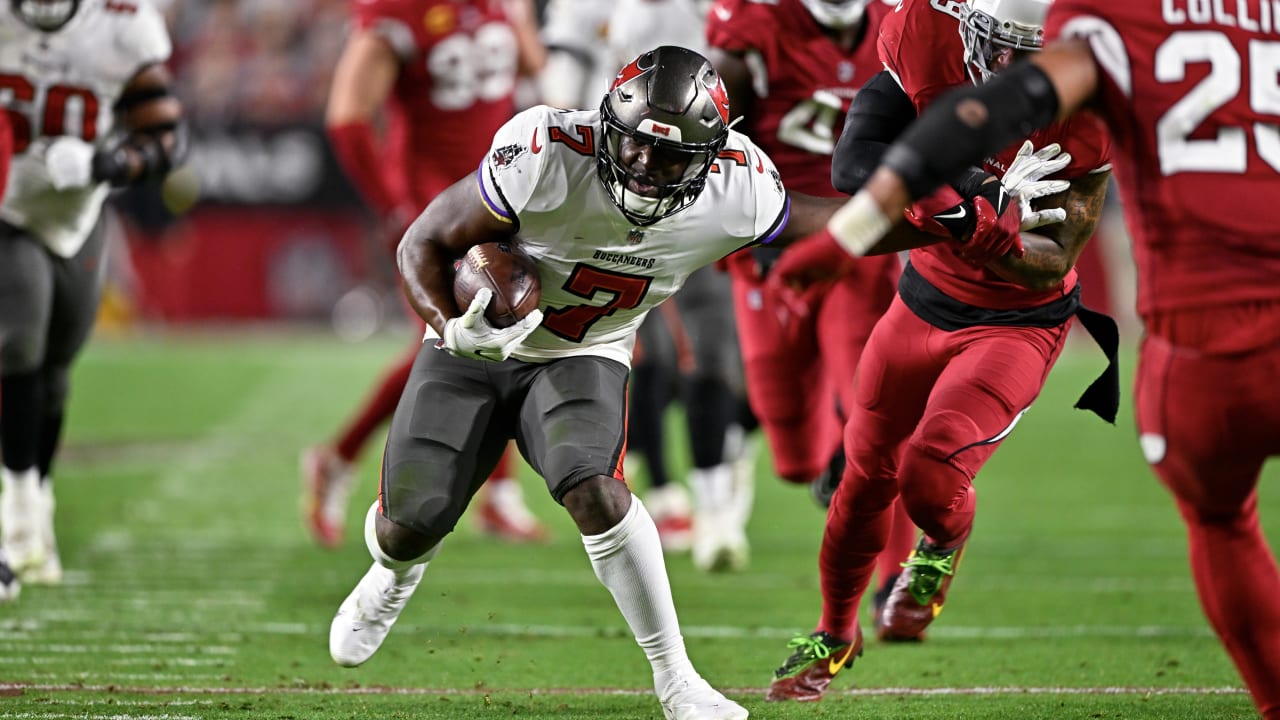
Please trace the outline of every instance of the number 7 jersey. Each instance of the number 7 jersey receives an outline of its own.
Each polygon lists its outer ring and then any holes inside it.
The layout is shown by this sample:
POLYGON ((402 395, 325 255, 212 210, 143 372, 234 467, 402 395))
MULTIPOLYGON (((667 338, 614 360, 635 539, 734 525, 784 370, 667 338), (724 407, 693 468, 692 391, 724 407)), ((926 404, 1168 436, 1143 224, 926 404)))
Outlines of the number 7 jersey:
POLYGON ((601 141, 599 111, 559 111, 542 105, 520 113, 502 128, 477 172, 478 192, 492 214, 514 225, 523 247, 538 264, 544 322, 513 354, 518 360, 537 361, 579 355, 599 355, 629 366, 635 332, 648 311, 675 293, 692 272, 752 243, 773 241, 786 224, 789 207, 781 179, 769 158, 742 134, 732 131, 711 169, 704 190, 690 206, 649 226, 633 226, 613 203, 597 173, 596 144, 601 141))
POLYGON ((1272 0, 1241 0, 1227 4, 1176 0, 1161 2, 1117 2, 1113 0, 1058 0, 1051 6, 1046 24, 1046 38, 1080 37, 1090 42, 1099 70, 1101 110, 1114 136, 1116 173, 1134 246, 1140 280, 1138 310, 1145 315, 1151 311, 1280 298, 1280 239, 1275 208, 1280 192, 1280 17, 1272 0))
POLYGON ((0 219, 29 231, 60 256, 71 257, 77 252, 96 223, 109 188, 104 183, 60 191, 52 189, 44 163, 44 152, 49 142, 60 136, 76 137, 102 148, 115 142, 115 106, 126 84, 144 67, 167 60, 172 47, 162 18, 147 0, 84 0, 71 20, 56 32, 44 33, 29 27, 15 15, 10 2, 0 4, 0 104, 8 114, 13 131, 14 151, 7 191, 0 209, 0 219))

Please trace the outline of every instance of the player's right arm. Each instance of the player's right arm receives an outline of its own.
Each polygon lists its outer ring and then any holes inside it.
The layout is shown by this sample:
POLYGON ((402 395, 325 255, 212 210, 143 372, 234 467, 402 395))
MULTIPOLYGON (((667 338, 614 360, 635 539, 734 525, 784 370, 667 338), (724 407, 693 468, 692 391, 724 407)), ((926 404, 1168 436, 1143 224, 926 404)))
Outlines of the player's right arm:
POLYGON ((516 224, 494 215, 478 191, 476 175, 470 175, 455 183, 436 197, 406 231, 397 250, 397 264, 403 279, 404 292, 411 306, 425 322, 443 337, 445 323, 459 314, 452 293, 453 263, 476 244, 509 240, 515 235, 516 224))
POLYGON ((326 111, 326 130, 335 153, 346 174, 373 210, 398 229, 408 223, 416 209, 394 189, 379 158, 373 122, 390 95, 400 71, 400 62, 393 48, 373 28, 361 28, 350 37, 336 66, 326 111))

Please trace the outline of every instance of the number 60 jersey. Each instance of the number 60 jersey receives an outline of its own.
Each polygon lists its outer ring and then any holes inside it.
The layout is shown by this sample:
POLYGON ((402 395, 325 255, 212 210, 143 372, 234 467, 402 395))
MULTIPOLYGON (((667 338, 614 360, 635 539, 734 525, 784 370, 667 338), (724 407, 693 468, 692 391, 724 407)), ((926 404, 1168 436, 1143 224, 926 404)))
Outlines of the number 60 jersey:
POLYGON ((1138 308, 1140 313, 1280 298, 1280 240, 1276 202, 1280 195, 1280 14, 1272 0, 1241 0, 1224 4, 1168 0, 1164 2, 1115 2, 1111 0, 1056 0, 1046 19, 1046 39, 1080 37, 1090 43, 1099 68, 1100 109, 1115 137, 1117 179, 1134 243, 1135 258, 1140 278, 1138 308))
POLYGON ((477 173, 480 194, 492 213, 516 226, 523 248, 537 261, 542 291, 543 324, 513 354, 518 360, 535 361, 578 355, 600 355, 629 366, 635 332, 647 312, 676 292, 692 272, 752 243, 773 241, 786 224, 789 206, 781 180, 770 159, 744 135, 733 130, 707 177, 705 187, 691 206, 646 227, 631 224, 613 203, 597 173, 596 149, 601 139, 599 111, 558 111, 542 105, 518 114, 500 130, 477 173))
POLYGON ((13 131, 14 153, 7 191, 0 210, 0 219, 30 231, 56 253, 69 258, 77 252, 96 223, 109 188, 103 183, 58 192, 50 184, 44 161, 44 149, 59 136, 71 136, 101 147, 114 141, 115 105, 123 89, 141 68, 168 60, 172 46, 160 14, 145 0, 84 0, 71 20, 56 32, 44 33, 31 28, 14 14, 12 2, 0 3, 0 104, 8 114, 13 131))

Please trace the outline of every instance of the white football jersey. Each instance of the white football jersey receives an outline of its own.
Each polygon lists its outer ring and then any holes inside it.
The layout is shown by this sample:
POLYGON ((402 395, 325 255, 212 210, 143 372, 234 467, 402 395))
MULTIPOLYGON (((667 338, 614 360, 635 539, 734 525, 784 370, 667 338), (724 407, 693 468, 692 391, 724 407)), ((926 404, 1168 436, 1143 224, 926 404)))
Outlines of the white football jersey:
POLYGON ((704 0, 615 0, 613 12, 609 20, 609 43, 616 66, 623 67, 641 54, 663 44, 684 47, 705 55, 707 44, 705 38, 706 17, 710 4, 704 0))
POLYGON ((512 355, 520 360, 539 361, 577 355, 601 355, 629 366, 635 333, 648 311, 674 294, 692 272, 752 243, 773 241, 789 218, 789 204, 780 178, 770 159, 745 136, 732 130, 695 203, 647 227, 633 225, 613 203, 597 173, 596 144, 601 141, 599 111, 560 111, 540 105, 517 115, 495 135, 493 146, 476 174, 481 197, 496 216, 515 223, 522 247, 538 264, 544 322, 512 355))
POLYGON ((97 220, 109 189, 105 183, 58 192, 50 185, 43 154, 50 141, 62 135, 80 138, 101 148, 119 140, 113 136, 115 121, 114 107, 127 83, 144 67, 168 60, 172 46, 162 17, 148 0, 82 0, 79 10, 65 26, 49 34, 30 27, 14 14, 11 3, 0 4, 0 106, 9 111, 14 137, 14 157, 10 169, 7 192, 0 207, 0 219, 31 232, 59 256, 70 257, 78 252, 97 220))

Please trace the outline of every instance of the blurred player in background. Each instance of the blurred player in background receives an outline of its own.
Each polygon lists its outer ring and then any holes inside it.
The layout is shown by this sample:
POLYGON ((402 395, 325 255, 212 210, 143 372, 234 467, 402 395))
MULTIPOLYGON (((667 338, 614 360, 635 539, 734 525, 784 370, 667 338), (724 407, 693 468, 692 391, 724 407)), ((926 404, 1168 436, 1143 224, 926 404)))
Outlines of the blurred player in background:
MULTIPOLYGON (((742 422, 749 419, 729 278, 709 265, 693 272, 671 304, 647 317, 639 332, 640 352, 633 374, 630 407, 629 446, 645 458, 652 485, 644 498, 668 550, 691 546, 694 566, 706 571, 742 570, 750 562, 746 526, 752 506, 756 449, 745 433, 742 422), (684 424, 692 465, 686 483, 693 495, 691 524, 689 495, 682 484, 670 481, 666 468, 664 416, 671 401, 678 396, 684 405, 684 424), (680 542, 682 528, 688 540, 680 542)), ((669 44, 705 53, 704 29, 710 0, 618 0, 609 21, 609 45, 619 65, 656 44, 669 44)))
POLYGON ((615 62, 612 50, 608 42, 609 20, 612 9, 610 3, 593 0, 549 0, 545 9, 541 37, 547 52, 547 60, 538 80, 543 103, 555 107, 569 109, 592 106, 609 86, 621 62, 615 62))
MULTIPOLYGON (((0 112, 0 199, 3 198, 8 179, 8 173, 13 151, 11 128, 7 113, 0 112)), ((7 554, 2 544, 0 544, 0 602, 16 600, 20 593, 21 583, 8 561, 7 554)))
POLYGON ((391 426, 378 502, 370 508, 365 537, 375 562, 337 612, 331 627, 330 654, 342 665, 359 665, 377 650, 497 456, 512 437, 575 522, 597 576, 609 590, 651 665, 656 693, 669 720, 740 720, 749 714, 698 676, 684 649, 655 524, 622 479, 628 370, 636 329, 648 311, 674 294, 691 272, 745 246, 807 234, 818 229, 840 201, 787 195, 773 164, 748 138, 728 128, 728 102, 723 85, 706 58, 682 48, 664 46, 639 56, 620 71, 599 110, 559 111, 543 105, 521 113, 499 131, 481 167, 440 194, 409 230, 399 249, 400 266, 413 305, 440 340, 423 346, 391 426), (463 312, 454 305, 450 271, 454 260, 475 244, 515 238, 538 264, 542 293, 539 309, 510 328, 494 329, 483 316, 491 296, 485 288, 463 312))
MULTIPOLYGON (((1097 226, 1109 176, 1110 139, 1096 117, 1081 116, 1030 138, 1046 151, 1034 154, 1016 145, 992 156, 941 195, 937 211, 923 221, 950 240, 912 250, 891 309, 876 325, 861 359, 844 439, 848 465, 832 500, 820 553, 822 613, 816 629, 776 671, 768 696, 772 700, 818 700, 832 678, 863 647, 856 610, 894 522, 891 507, 898 496, 923 534, 887 598, 876 628, 881 637, 918 637, 942 609, 977 509, 974 478, 1034 401, 1062 349, 1072 318, 1078 315, 1091 333, 1109 320, 1083 309, 1073 263, 1097 226), (1054 178, 1038 192, 1054 191, 1043 209, 1032 210, 1033 195, 1016 189, 1024 166, 1054 178), (1008 227, 1008 243, 985 247, 961 238, 968 225, 1008 227), (1057 159, 1055 142, 1070 153, 1057 159)), ((1040 49, 1048 0, 976 0, 969 5, 928 0, 905 0, 881 23, 879 53, 885 69, 866 85, 854 102, 832 166, 836 188, 852 193, 888 143, 946 88, 982 82, 1021 55, 1040 49)), ((1114 423, 1118 387, 1093 408, 1114 423)), ((829 233, 821 242, 829 253, 839 248, 829 233)), ((1108 353, 1114 360, 1114 322, 1108 353)))
MULTIPOLYGON (((535 76, 545 60, 530 0, 366 0, 352 3, 356 25, 335 70, 326 116, 328 135, 345 172, 383 223, 383 238, 393 247, 410 223, 432 198, 480 161, 494 132, 515 113, 514 94, 519 75, 535 76), (380 143, 373 124, 385 108, 386 140, 380 143)), ((354 481, 354 463, 374 432, 390 418, 408 377, 418 342, 389 368, 369 396, 331 443, 307 449, 302 456, 304 522, 316 541, 326 547, 337 547, 343 539, 348 498, 354 481)), ((497 467, 482 496, 478 519, 482 531, 509 541, 536 541, 546 533, 526 507, 508 455, 497 467)))
POLYGON ((0 431, 4 467, 0 472, 0 539, 23 582, 58 584, 63 576, 53 527, 54 497, 51 473, 63 424, 70 366, 91 332, 101 292, 105 266, 101 212, 110 187, 161 180, 181 153, 181 104, 172 94, 166 63, 172 46, 162 18, 148 0, 16 0, 0 7, 0 97, 12 127, 13 155, 6 194, 0 207, 0 431))
POLYGON ((1242 2, 1212 14, 1192 4, 1113 3, 1102 0, 1057 0, 1046 19, 1047 49, 987 84, 942 97, 884 157, 885 163, 854 199, 839 228, 843 242, 856 251, 871 242, 912 197, 922 197, 949 176, 1032 128, 1063 121, 1084 107, 1097 108, 1116 136, 1119 185, 1135 247, 1140 282, 1139 311, 1145 324, 1136 381, 1136 417, 1143 454, 1172 493, 1188 532, 1190 564, 1202 607, 1266 720, 1280 719, 1280 573, 1260 527, 1256 489, 1263 462, 1280 453, 1280 242, 1276 237, 1274 203, 1280 188, 1280 104, 1276 90, 1275 16, 1266 3, 1242 2))
MULTIPOLYGON (((817 269, 824 279, 801 288, 797 297, 787 298, 765 279, 779 251, 761 248, 756 253, 739 253, 727 259, 733 286, 732 292, 751 405, 769 441, 776 473, 787 482, 811 484, 820 503, 825 507, 843 468, 842 428, 844 415, 852 402, 853 373, 872 326, 890 305, 901 263, 891 255, 842 264, 838 274, 825 264, 817 269)), ((876 56, 876 38, 881 19, 892 8, 879 0, 781 0, 773 4, 736 0, 720 0, 711 9, 706 33, 713 48, 711 58, 725 80, 735 116, 744 116, 742 127, 775 159, 788 186, 804 193, 832 197, 841 195, 831 187, 831 157, 848 107, 861 86, 881 68, 876 56)), ((914 529, 903 512, 892 540, 883 553, 878 573, 883 587, 891 587, 914 541, 914 529)))

